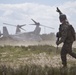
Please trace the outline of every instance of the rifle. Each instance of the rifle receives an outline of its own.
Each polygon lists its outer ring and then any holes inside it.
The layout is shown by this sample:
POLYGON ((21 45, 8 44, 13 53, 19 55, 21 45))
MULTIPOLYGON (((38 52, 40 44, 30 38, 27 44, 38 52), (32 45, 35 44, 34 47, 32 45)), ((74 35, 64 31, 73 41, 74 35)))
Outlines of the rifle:
POLYGON ((57 6, 57 10, 56 10, 59 14, 59 15, 63 14, 57 6))
MULTIPOLYGON (((57 41, 59 41, 59 37, 57 37, 57 41)), ((58 49, 58 44, 57 46, 57 51, 58 49)))
MULTIPOLYGON (((59 15, 63 14, 57 6, 57 10, 56 10, 59 14, 59 15)), ((57 37, 57 41, 59 41, 59 34, 57 37)), ((58 44, 57 46, 57 51, 58 49, 58 44)))
MULTIPOLYGON (((58 32, 57 31, 56 38, 57 36, 57 41, 55 42, 58 42, 60 37, 60 33, 58 32)), ((57 51, 58 49, 58 44, 57 46, 57 51)))

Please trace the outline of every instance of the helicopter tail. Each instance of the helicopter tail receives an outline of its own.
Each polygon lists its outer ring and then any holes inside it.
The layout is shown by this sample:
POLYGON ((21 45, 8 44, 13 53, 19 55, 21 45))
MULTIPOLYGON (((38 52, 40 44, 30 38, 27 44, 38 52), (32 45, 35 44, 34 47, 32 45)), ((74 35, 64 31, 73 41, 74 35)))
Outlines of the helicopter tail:
POLYGON ((8 30, 7 29, 5 25, 3 28, 3 37, 5 37, 9 36, 8 30))

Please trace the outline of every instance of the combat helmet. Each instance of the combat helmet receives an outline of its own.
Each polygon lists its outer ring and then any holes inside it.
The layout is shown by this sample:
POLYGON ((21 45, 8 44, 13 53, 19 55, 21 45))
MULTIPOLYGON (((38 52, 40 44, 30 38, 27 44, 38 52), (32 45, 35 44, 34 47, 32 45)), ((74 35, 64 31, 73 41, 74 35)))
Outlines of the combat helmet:
POLYGON ((60 22, 61 22, 65 20, 67 20, 67 18, 65 14, 60 14, 59 18, 60 22))

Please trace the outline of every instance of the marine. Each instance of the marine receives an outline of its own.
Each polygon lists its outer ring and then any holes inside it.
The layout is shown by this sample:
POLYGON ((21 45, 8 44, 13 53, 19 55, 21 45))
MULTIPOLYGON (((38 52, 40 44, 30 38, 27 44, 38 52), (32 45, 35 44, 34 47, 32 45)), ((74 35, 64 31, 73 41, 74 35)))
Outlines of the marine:
POLYGON ((57 32, 56 36, 58 39, 56 42, 57 45, 61 44, 62 42, 63 44, 62 48, 61 51, 60 55, 61 53, 61 58, 63 67, 67 67, 67 59, 66 55, 68 54, 75 58, 76 58, 76 54, 72 51, 72 47, 73 43, 75 40, 75 36, 72 34, 76 34, 71 32, 73 31, 70 30, 72 27, 74 32, 74 27, 73 29, 72 24, 71 26, 67 20, 67 18, 65 14, 61 13, 61 11, 57 8, 59 11, 56 12, 59 12, 60 11, 59 19, 61 23, 59 27, 59 31, 57 32))

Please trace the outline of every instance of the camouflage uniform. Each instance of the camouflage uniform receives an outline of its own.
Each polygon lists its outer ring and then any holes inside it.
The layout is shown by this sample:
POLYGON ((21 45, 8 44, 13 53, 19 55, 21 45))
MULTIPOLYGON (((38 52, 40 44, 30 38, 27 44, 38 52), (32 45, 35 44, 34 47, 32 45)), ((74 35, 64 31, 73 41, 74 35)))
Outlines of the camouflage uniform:
POLYGON ((63 66, 67 66, 67 62, 66 55, 69 54, 73 57, 76 58, 76 54, 72 52, 72 45, 74 40, 71 34, 70 35, 70 30, 68 29, 69 27, 69 23, 65 21, 64 23, 60 25, 58 35, 60 38, 60 40, 58 42, 59 44, 63 42, 64 43, 62 48, 61 51, 61 58, 63 66))

